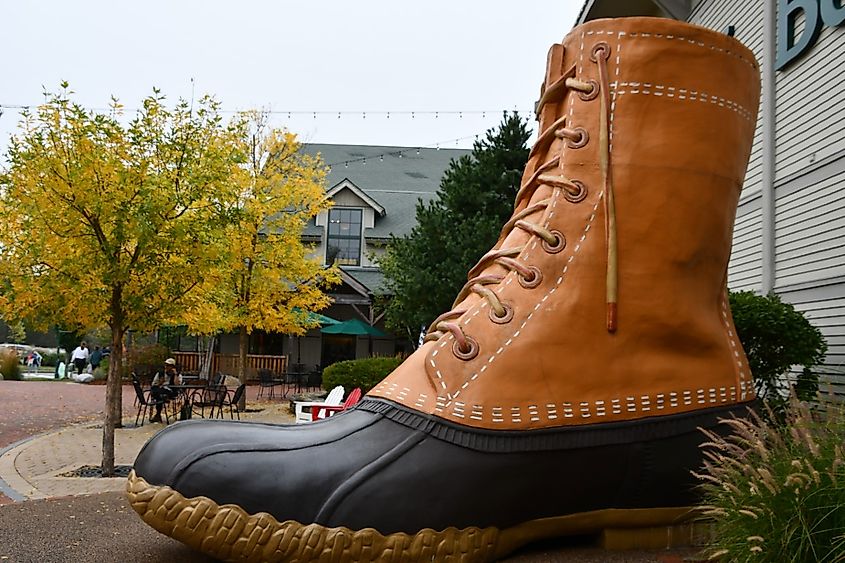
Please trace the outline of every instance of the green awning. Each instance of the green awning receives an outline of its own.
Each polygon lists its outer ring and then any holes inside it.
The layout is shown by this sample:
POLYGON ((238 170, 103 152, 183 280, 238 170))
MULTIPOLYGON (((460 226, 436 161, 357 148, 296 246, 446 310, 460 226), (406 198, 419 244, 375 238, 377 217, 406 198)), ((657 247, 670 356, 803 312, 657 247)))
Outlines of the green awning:
POLYGON ((377 337, 386 337, 387 335, 377 328, 357 318, 353 318, 348 320, 327 326, 321 329, 322 334, 367 335, 377 337))
POLYGON ((295 314, 304 316, 303 320, 311 324, 318 324, 321 326, 336 325, 342 321, 311 311, 304 311, 296 306, 293 310, 295 314))

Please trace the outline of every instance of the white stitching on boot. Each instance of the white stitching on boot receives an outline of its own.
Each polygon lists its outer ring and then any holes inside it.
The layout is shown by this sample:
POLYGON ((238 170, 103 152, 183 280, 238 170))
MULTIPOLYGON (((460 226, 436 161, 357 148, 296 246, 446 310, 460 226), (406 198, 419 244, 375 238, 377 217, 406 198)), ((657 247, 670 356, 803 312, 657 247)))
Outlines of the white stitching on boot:
POLYGON ((634 32, 627 33, 623 31, 591 31, 585 32, 589 35, 626 35, 633 39, 641 38, 646 39, 657 39, 676 40, 687 43, 691 45, 709 49, 718 52, 737 58, 745 63, 755 70, 757 70, 757 66, 746 58, 739 54, 729 50, 685 37, 672 35, 666 35, 658 33, 634 32))
POLYGON ((616 93, 620 96, 626 94, 636 94, 662 96, 678 100, 699 101, 705 103, 709 102, 720 107, 725 107, 734 111, 748 121, 752 121, 752 113, 738 103, 732 100, 698 91, 648 83, 628 82, 622 82, 617 85, 620 87, 630 87, 630 89, 620 89, 614 92, 614 104, 616 93))

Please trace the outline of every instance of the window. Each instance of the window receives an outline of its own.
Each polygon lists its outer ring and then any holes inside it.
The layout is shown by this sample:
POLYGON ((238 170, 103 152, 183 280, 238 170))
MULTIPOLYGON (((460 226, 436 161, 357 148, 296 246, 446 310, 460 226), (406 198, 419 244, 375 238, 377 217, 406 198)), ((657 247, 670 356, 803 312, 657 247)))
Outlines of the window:
POLYGON ((328 234, 326 256, 326 263, 331 264, 336 261, 342 265, 360 265, 361 243, 362 209, 354 209, 334 208, 329 211, 328 234))

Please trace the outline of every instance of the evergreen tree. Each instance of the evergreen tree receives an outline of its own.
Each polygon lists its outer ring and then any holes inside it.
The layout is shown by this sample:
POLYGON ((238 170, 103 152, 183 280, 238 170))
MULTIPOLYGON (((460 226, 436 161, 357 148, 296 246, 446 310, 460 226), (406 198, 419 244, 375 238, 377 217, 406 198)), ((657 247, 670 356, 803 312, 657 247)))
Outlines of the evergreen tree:
POLYGON ((471 156, 465 156, 451 163, 442 180, 435 200, 428 203, 419 201, 416 208, 417 224, 409 235, 400 238, 394 237, 380 263, 393 297, 387 305, 387 324, 395 330, 405 331, 415 340, 422 325, 428 326, 438 315, 449 310, 457 294, 466 281, 467 272, 497 241, 501 229, 512 213, 514 200, 520 185, 521 175, 529 154, 527 144, 530 134, 527 124, 518 114, 505 114, 498 128, 488 130, 484 138, 475 142, 471 156))

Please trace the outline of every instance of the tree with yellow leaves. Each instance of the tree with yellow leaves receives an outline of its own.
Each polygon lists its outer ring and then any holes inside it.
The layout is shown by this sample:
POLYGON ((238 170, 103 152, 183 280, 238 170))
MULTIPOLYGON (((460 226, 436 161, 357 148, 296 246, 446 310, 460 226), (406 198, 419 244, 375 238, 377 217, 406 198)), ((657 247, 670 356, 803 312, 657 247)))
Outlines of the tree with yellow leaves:
POLYGON ((7 169, 0 174, 0 311, 5 319, 24 320, 41 329, 60 321, 65 327, 90 329, 106 325, 111 331, 111 351, 106 396, 102 468, 105 476, 114 473, 114 426, 120 421, 122 346, 126 330, 151 330, 162 324, 179 322, 196 303, 190 296, 206 282, 206 272, 217 270, 234 218, 232 212, 238 197, 233 179, 241 176, 246 159, 237 125, 225 125, 219 115, 217 102, 206 96, 195 105, 181 100, 171 110, 158 90, 144 101, 141 109, 127 125, 121 119, 122 108, 115 100, 109 113, 90 112, 74 102, 66 83, 58 94, 47 95, 44 105, 24 115, 19 133, 10 141, 7 169))
POLYGON ((301 242, 302 234, 307 222, 331 205, 324 188, 326 170, 319 158, 303 153, 295 134, 283 129, 272 129, 267 124, 267 115, 260 112, 249 112, 238 117, 238 130, 243 131, 242 150, 248 157, 236 180, 237 199, 230 211, 236 221, 227 227, 227 252, 224 267, 210 275, 193 314, 186 319, 192 332, 206 333, 212 330, 236 331, 239 335, 239 377, 244 383, 249 336, 255 329, 296 335, 317 324, 308 312, 322 309, 329 305, 330 299, 323 290, 340 281, 340 275, 336 267, 325 268, 318 257, 310 256, 312 250, 301 242))

